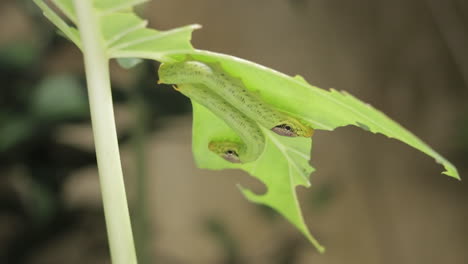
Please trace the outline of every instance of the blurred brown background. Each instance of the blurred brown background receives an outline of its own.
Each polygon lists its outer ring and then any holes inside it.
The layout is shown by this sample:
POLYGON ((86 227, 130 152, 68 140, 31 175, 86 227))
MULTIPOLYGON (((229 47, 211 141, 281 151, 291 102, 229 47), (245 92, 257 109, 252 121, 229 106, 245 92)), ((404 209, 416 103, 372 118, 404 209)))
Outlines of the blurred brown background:
MULTIPOLYGON (((317 132, 314 138, 312 189, 298 188, 306 220, 312 232, 328 249, 322 256, 286 221, 271 210, 247 202, 234 185, 238 183, 262 190, 261 185, 240 171, 208 171, 195 168, 191 152, 191 118, 189 101, 169 88, 155 86, 157 63, 147 62, 127 71, 112 62, 113 88, 123 164, 140 263, 185 264, 222 264, 253 263, 286 264, 319 263, 323 264, 468 263, 468 188, 466 184, 441 175, 442 167, 423 154, 399 142, 352 127, 340 128, 333 132, 317 132)), ((194 32, 193 45, 198 48, 230 54, 251 60, 291 75, 299 74, 318 87, 346 90, 384 112, 408 128, 456 165, 462 178, 466 178, 468 167, 468 2, 461 0, 369 0, 349 1, 315 0, 154 0, 137 10, 150 21, 150 26, 163 30, 194 23, 202 24, 204 29, 194 32)), ((31 1, 2 0, 0 7, 0 264, 110 263, 91 132, 81 54, 74 46, 59 36, 31 1)))

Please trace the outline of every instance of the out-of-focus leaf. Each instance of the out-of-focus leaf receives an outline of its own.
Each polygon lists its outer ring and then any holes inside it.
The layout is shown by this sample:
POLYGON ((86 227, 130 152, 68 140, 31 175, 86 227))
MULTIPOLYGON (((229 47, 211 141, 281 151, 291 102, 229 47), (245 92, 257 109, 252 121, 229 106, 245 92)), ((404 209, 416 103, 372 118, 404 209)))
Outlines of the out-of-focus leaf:
POLYGON ((23 68, 28 66, 36 61, 40 53, 40 48, 34 43, 22 41, 14 42, 4 45, 0 48, 0 64, 12 67, 23 68))
POLYGON ((74 118, 86 116, 88 113, 88 103, 83 88, 75 78, 66 75, 49 77, 41 82, 37 88, 32 99, 33 100, 31 104, 33 114, 43 120, 55 120, 67 118, 74 118))
POLYGON ((18 116, 2 116, 0 119, 0 152, 5 151, 11 147, 28 139, 34 132, 34 125, 33 121, 24 117, 18 116))
POLYGON ((118 64, 122 67, 126 69, 129 69, 134 67, 142 62, 144 60, 137 58, 121 58, 117 59, 118 64))

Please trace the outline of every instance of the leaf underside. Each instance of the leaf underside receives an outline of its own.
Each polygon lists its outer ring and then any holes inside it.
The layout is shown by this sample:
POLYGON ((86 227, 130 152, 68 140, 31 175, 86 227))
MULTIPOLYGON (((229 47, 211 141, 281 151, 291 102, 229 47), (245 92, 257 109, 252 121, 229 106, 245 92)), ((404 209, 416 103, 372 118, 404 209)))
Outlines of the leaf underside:
MULTIPOLYGON (((227 55, 194 49, 190 42, 192 31, 201 27, 197 25, 190 25, 166 31, 159 31, 147 28, 147 22, 136 15, 131 7, 145 1, 139 0, 94 0, 95 11, 100 18, 100 27, 103 41, 109 58, 139 58, 156 60, 162 62, 174 62, 192 59, 208 63, 216 63, 227 73, 242 80, 245 86, 250 90, 257 93, 265 102, 309 124, 315 129, 331 131, 338 127, 354 125, 374 133, 380 133, 403 142, 432 157, 445 168, 444 174, 460 180, 457 170, 453 165, 410 132, 376 109, 345 92, 321 89, 310 85, 300 76, 292 77, 246 60, 227 55)), ((324 250, 310 234, 302 216, 295 189, 299 185, 310 187, 309 176, 314 170, 309 164, 312 140, 304 138, 288 138, 279 136, 265 129, 266 143, 265 151, 256 162, 240 165, 226 162, 208 150, 207 144, 213 137, 236 134, 224 122, 202 106, 193 102, 193 152, 197 165, 202 168, 219 170, 233 168, 241 169, 263 182, 267 188, 266 194, 256 194, 245 188, 239 187, 244 195, 251 201, 272 207, 298 228, 320 251, 324 250)), ((69 39, 82 49, 79 32, 73 25, 68 24, 41 0, 33 0, 43 11, 46 17, 69 39)), ((72 23, 76 21, 72 0, 54 0, 55 4, 72 23)))

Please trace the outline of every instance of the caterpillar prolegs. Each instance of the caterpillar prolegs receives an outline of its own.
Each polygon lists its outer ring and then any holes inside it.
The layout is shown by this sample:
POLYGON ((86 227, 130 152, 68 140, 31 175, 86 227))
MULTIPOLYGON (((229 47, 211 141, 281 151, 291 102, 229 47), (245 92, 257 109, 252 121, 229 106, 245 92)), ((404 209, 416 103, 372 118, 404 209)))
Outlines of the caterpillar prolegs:
POLYGON ((257 124, 261 125, 280 135, 292 137, 298 136, 309 137, 313 135, 313 129, 303 124, 298 120, 271 107, 254 94, 247 90, 240 80, 233 78, 221 71, 197 61, 188 61, 161 65, 159 71, 160 83, 178 84, 178 89, 187 96, 208 108, 226 122, 229 126, 235 130, 244 141, 243 143, 223 142, 210 142, 209 149, 231 162, 247 162, 255 160, 258 156, 254 157, 252 153, 260 154, 258 146, 263 150, 264 144, 264 137, 257 124))

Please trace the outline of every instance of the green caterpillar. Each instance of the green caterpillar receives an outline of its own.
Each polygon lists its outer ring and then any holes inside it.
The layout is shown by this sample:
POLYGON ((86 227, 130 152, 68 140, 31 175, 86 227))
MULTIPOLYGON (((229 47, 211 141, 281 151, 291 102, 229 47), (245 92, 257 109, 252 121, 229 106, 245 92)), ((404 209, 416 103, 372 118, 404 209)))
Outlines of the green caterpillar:
POLYGON ((305 137, 311 137, 314 130, 310 127, 306 126, 296 119, 274 109, 265 103, 254 94, 248 91, 244 86, 241 81, 229 76, 220 70, 215 69, 203 63, 195 61, 185 61, 187 62, 165 63, 161 65, 158 72, 161 83, 178 84, 203 84, 228 102, 235 106, 248 117, 265 127, 280 135, 292 137, 298 136, 305 137))
POLYGON ((175 87, 178 91, 200 104, 206 107, 223 120, 239 135, 243 142, 225 141, 211 141, 208 146, 210 150, 228 161, 234 163, 244 163, 251 162, 257 159, 264 150, 265 140, 263 133, 258 125, 219 96, 202 84, 182 84, 175 87))

